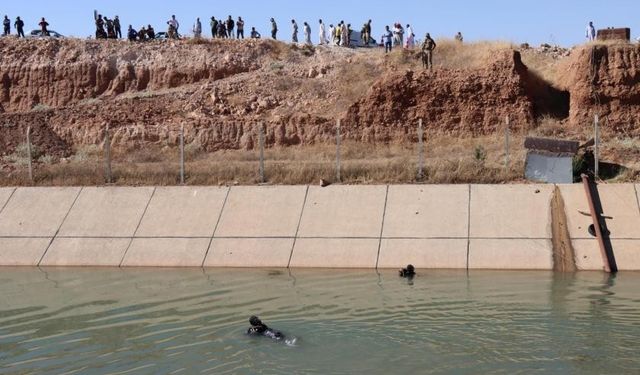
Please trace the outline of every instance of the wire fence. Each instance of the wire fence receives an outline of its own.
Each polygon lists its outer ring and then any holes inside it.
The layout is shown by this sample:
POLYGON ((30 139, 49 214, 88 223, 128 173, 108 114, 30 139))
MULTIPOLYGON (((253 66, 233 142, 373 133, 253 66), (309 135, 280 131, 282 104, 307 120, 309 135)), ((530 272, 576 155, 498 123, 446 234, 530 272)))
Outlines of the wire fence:
MULTIPOLYGON (((256 122, 251 135, 258 143, 244 150, 220 150, 208 152, 193 139, 188 143, 184 124, 171 131, 178 131, 176 144, 162 147, 147 146, 121 149, 113 141, 113 129, 106 123, 101 142, 56 162, 43 161, 32 141, 32 128, 28 127, 24 136, 24 158, 15 157, 12 173, 3 176, 3 184, 54 185, 115 184, 120 185, 162 185, 267 184, 352 183, 372 184, 377 183, 497 183, 523 180, 525 155, 524 140, 527 135, 536 135, 522 127, 514 128, 508 115, 493 134, 471 137, 462 137, 439 133, 425 126, 422 118, 409 127, 408 142, 365 142, 366 135, 354 136, 353 129, 345 138, 340 120, 335 122, 333 142, 323 142, 309 145, 281 146, 267 144, 264 124, 256 122)), ((597 177, 600 137, 598 117, 594 120, 595 158, 595 172, 597 177)))

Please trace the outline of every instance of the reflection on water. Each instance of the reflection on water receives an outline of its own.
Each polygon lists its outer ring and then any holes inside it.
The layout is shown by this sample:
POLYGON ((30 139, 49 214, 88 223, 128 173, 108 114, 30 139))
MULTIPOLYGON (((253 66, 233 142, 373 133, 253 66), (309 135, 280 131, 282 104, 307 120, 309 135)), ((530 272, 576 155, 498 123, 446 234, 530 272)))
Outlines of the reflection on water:
POLYGON ((408 372, 423 373, 505 373, 524 372, 603 373, 638 373, 640 369, 639 349, 640 325, 640 274, 620 274, 616 278, 598 273, 565 274, 516 272, 423 272, 410 284, 392 272, 378 274, 372 271, 164 270, 98 269, 8 269, 0 269, 0 373, 43 373, 60 374, 83 373, 117 374, 196 373, 212 374, 299 373, 335 374, 408 372), (300 338, 295 348, 244 335, 249 315, 259 315, 268 325, 300 338))

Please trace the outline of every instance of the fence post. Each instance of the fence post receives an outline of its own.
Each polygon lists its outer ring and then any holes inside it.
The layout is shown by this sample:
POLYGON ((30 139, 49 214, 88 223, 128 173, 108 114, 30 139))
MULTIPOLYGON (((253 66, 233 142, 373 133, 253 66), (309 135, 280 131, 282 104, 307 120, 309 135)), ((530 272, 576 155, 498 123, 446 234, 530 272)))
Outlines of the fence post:
POLYGON ((337 119, 336 136, 336 182, 339 183, 341 182, 341 135, 340 131, 341 125, 341 121, 337 119))
POLYGON ((594 170, 594 181, 597 181, 599 177, 599 142, 600 144, 599 135, 599 116, 595 114, 594 119, 594 155, 594 163, 595 161, 594 170))
POLYGON ((29 179, 32 183, 33 182, 33 178, 32 159, 31 136, 31 129, 30 125, 27 129, 26 138, 27 151, 28 169, 28 173, 29 179))
POLYGON ((509 155, 510 143, 510 118, 508 114, 506 117, 505 139, 505 169, 508 173, 509 169, 510 159, 509 155))
POLYGON ((184 124, 181 125, 180 142, 180 179, 181 185, 185 185, 185 167, 184 146, 184 124))
POLYGON ((423 120, 419 118, 418 131, 418 170, 417 179, 420 180, 424 179, 425 175, 424 174, 424 151, 423 134, 424 136, 423 129, 423 120))
POLYGON ((259 139, 259 173, 260 183, 265 183, 265 178, 264 155, 264 135, 263 124, 259 122, 258 126, 259 134, 258 133, 259 139))
POLYGON ((112 170, 111 166, 110 133, 110 128, 107 122, 105 130, 104 152, 105 156, 105 167, 106 183, 108 184, 112 183, 112 170))

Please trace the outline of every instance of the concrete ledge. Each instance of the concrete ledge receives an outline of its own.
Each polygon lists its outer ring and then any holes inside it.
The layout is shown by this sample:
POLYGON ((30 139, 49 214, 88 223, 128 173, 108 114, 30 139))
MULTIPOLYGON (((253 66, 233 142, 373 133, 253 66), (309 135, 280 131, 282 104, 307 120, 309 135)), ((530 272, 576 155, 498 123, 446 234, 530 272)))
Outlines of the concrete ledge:
POLYGON ((5 205, 15 190, 15 188, 0 188, 0 213, 1 213, 5 205))
MULTIPOLYGON (((638 207, 638 197, 633 185, 629 184, 617 184, 605 185, 597 185, 603 207, 604 215, 613 218, 605 220, 610 233, 610 239, 640 239, 640 211, 638 207)), ((559 185, 565 204, 569 231, 571 239, 591 239, 587 229, 593 223, 584 188, 580 183, 573 185, 559 185), (582 212, 587 213, 587 215, 580 214, 582 212)))
POLYGON ((551 240, 505 239, 471 239, 469 247, 469 269, 516 270, 553 270, 552 247, 551 240))
POLYGON ((383 237, 407 237, 430 238, 436 237, 443 238, 467 238, 468 232, 469 185, 427 185, 409 186, 389 186, 384 226, 383 237))
POLYGON ((110 267, 118 267, 130 242, 130 239, 80 238, 56 238, 51 245, 43 259, 40 266, 87 266, 110 267))
POLYGON ((211 237, 221 212, 229 188, 189 187, 157 187, 135 237, 211 237))
POLYGON ((299 237, 325 237, 338 238, 342 237, 357 238, 365 237, 374 238, 379 238, 381 233, 387 187, 383 186, 330 186, 325 188, 319 187, 310 187, 306 203, 300 224, 299 237))
POLYGON ((122 263, 122 267, 201 267, 210 241, 210 239, 204 238, 184 239, 166 238, 156 238, 152 239, 134 239, 122 263))
POLYGON ((46 250, 52 238, 0 238, 0 262, 2 266, 37 266, 39 262, 46 250))
POLYGON ((286 239, 255 238, 257 239, 213 239, 207 258, 204 263, 204 267, 232 267, 237 268, 250 267, 283 268, 287 268, 294 242, 294 238, 286 239))
POLYGON ((551 210, 550 205, 554 189, 554 185, 471 185, 470 237, 475 238, 551 238, 551 210))
POLYGON ((37 237, 54 237, 77 196, 81 188, 18 188, 0 214, 0 236, 37 237))
POLYGON ((307 186, 282 186, 270 187, 233 187, 230 192, 216 232, 216 237, 256 237, 260 238, 277 237, 295 237, 307 189, 307 186))
POLYGON ((59 235, 63 237, 129 237, 133 236, 155 188, 106 187, 108 188, 83 188, 73 208, 61 228, 59 235))
POLYGON ((406 240, 386 239, 382 240, 378 264, 378 268, 399 268, 411 264, 420 269, 467 269, 467 238, 464 239, 430 239, 406 240))
MULTIPOLYGON (((579 270, 588 271, 604 271, 604 265, 597 240, 595 239, 578 239, 572 241, 575 253, 576 265, 579 270)), ((640 271, 640 240, 612 240, 612 245, 619 271, 640 271)))
POLYGON ((290 267, 295 268, 376 268, 379 240, 377 239, 298 239, 295 245, 291 261, 290 267))

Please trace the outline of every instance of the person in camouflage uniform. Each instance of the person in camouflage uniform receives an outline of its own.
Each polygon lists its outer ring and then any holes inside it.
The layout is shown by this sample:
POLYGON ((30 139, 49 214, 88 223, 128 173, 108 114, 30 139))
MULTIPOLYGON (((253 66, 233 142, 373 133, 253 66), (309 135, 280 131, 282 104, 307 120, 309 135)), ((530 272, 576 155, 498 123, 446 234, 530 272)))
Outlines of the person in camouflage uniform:
POLYGON ((433 70, 433 52, 437 46, 435 42, 431 37, 429 33, 427 33, 424 40, 422 44, 422 53, 421 51, 422 57, 423 67, 426 69, 433 70))

